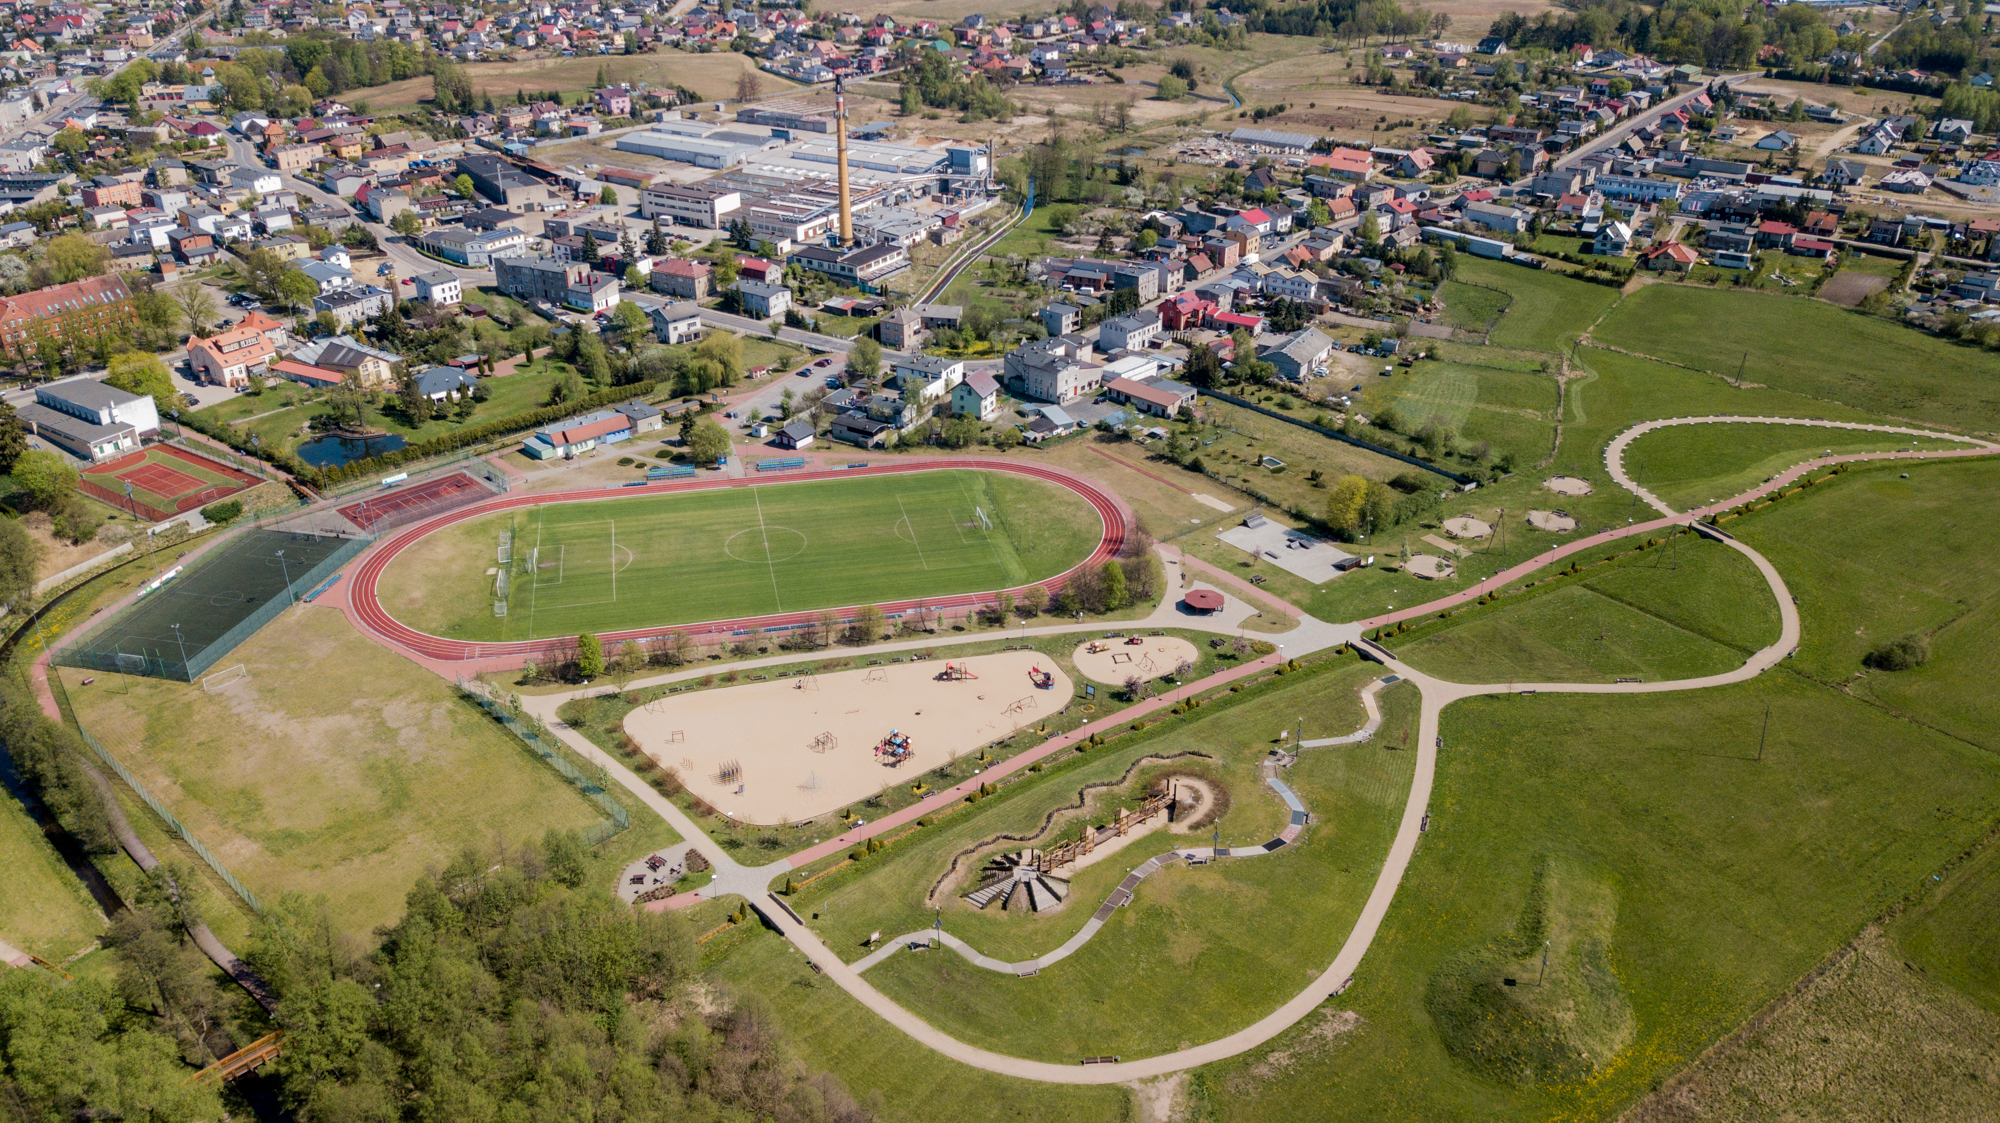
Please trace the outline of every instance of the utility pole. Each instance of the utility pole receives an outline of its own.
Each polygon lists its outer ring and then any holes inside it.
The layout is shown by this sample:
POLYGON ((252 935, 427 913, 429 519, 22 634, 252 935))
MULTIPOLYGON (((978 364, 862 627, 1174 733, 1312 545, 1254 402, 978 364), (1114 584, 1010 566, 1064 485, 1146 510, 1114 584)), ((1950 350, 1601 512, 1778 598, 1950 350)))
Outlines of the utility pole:
POLYGON ((1767 703, 1766 712, 1764 716, 1760 738, 1757 760, 1761 762, 1765 746, 1771 709, 1771 705, 1767 703))
POLYGON ((1541 962, 1540 972, 1538 978, 1537 986, 1540 987, 1545 979, 1547 962, 1549 951, 1549 941, 1545 940, 1544 951, 1541 962))

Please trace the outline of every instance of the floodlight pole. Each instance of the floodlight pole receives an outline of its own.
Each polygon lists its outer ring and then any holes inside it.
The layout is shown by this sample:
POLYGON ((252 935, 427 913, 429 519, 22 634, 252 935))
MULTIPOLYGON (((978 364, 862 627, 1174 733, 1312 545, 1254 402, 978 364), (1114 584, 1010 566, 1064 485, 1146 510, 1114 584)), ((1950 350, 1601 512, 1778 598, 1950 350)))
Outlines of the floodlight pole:
POLYGON ((1757 760, 1761 761, 1764 751, 1771 708, 1768 702, 1764 718, 1760 738, 1757 760))
POLYGON ((297 599, 289 580, 288 565, 285 560, 283 549, 277 551, 277 555, 281 563, 281 568, 285 575, 289 603, 296 604, 297 599))
POLYGON ((1541 987, 1545 978, 1546 968, 1549 950, 1549 941, 1545 940, 1544 952, 1541 963, 1540 973, 1538 977, 1537 987, 1541 987))
POLYGON ((173 629, 182 658, 184 672, 187 666, 184 639, 180 630, 182 626, 178 623, 173 623, 169 625, 173 629))

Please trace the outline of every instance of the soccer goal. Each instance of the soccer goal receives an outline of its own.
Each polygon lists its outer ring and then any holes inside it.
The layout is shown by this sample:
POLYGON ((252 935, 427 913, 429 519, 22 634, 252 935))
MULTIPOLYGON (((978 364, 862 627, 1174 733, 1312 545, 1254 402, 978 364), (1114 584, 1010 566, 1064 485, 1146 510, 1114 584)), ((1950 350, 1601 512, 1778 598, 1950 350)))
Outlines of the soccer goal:
POLYGON ((988 516, 983 512, 983 508, 975 507, 975 514, 982 529, 990 532, 993 528, 992 523, 988 516))
POLYGON ((205 692, 212 694, 250 677, 244 664, 239 663, 233 667, 204 677, 201 683, 205 692))

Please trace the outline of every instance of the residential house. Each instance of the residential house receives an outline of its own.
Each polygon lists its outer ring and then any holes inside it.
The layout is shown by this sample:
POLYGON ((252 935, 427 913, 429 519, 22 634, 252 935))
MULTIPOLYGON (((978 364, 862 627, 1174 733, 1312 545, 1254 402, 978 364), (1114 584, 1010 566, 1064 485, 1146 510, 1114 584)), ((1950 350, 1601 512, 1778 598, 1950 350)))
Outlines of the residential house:
POLYGON ((1292 382, 1302 382, 1312 377, 1318 367, 1326 361, 1334 345, 1332 340, 1314 328, 1309 327, 1282 337, 1260 350, 1259 358, 1275 366, 1280 377, 1292 382))
POLYGON ((698 304, 684 302, 665 305, 652 309, 649 315, 656 336, 661 343, 672 345, 701 339, 705 331, 698 304))
POLYGON ((433 307, 446 307, 461 304, 463 299, 463 289, 461 280, 456 274, 443 270, 435 270, 414 276, 411 280, 418 298, 433 307))
POLYGON ((991 375, 983 371, 972 371, 952 389, 951 406, 953 413, 959 416, 971 416, 983 421, 991 421, 999 413, 999 384, 991 375))
POLYGON ((1150 309, 1140 309, 1106 321, 1100 326, 1098 348, 1106 352, 1122 350, 1141 351, 1161 332, 1162 318, 1158 312, 1150 309))
POLYGON ((361 321, 382 315, 389 310, 395 298, 389 292, 373 285, 362 285, 333 290, 315 298, 312 305, 315 316, 321 312, 328 313, 340 327, 347 328, 361 321))
POLYGON ((740 279, 727 287, 729 291, 736 292, 738 304, 744 315, 765 320, 781 317, 792 305, 792 291, 783 285, 740 279))
POLYGON ((712 268, 706 263, 674 258, 654 263, 649 282, 650 287, 657 292, 682 299, 698 301, 706 298, 710 290, 712 268))

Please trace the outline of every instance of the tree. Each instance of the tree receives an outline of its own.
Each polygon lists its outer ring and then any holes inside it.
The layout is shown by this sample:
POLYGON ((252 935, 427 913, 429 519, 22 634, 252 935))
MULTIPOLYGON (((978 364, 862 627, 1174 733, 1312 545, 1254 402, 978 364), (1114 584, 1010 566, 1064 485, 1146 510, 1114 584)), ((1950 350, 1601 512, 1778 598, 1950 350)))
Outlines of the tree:
POLYGON ((1222 368, 1220 360, 1212 348, 1204 344, 1197 344, 1190 349, 1189 358, 1185 368, 1184 375, 1192 386, 1203 389, 1211 389, 1222 382, 1222 368))
POLYGON ((149 395, 154 399, 157 412, 163 417, 179 405, 178 394, 173 387, 171 377, 164 364, 156 355, 139 352, 123 352, 113 356, 109 362, 105 383, 131 393, 149 395))
POLYGON ((903 116, 913 116, 920 112, 921 104, 916 87, 908 83, 904 83, 900 89, 900 111, 903 116))
POLYGON ((1103 564, 1102 568, 1104 605, 1106 610, 1114 610, 1122 608, 1131 602, 1124 568, 1114 559, 1103 564))
POLYGON ((1331 487, 1327 505, 1327 524, 1334 530, 1353 533, 1361 526, 1364 508, 1368 497, 1368 481, 1363 477, 1353 473, 1342 477, 1331 487))
POLYGON ((89 139, 84 133, 73 127, 67 127, 56 134, 50 143, 73 162, 89 146, 89 139))
POLYGON ((635 304, 622 301, 616 307, 612 316, 613 321, 617 323, 621 329, 629 333, 643 330, 648 326, 649 320, 645 311, 635 304))
POLYGON ((577 637, 578 654, 577 659, 578 672, 583 678, 591 679, 603 674, 605 667, 605 661, 601 642, 595 634, 585 633, 577 637))
POLYGON ((421 221, 413 210, 405 210, 396 214, 389 223, 390 228, 397 233, 407 238, 414 237, 421 228, 421 221))
POLYGON ((719 424, 711 420, 706 420, 697 424, 688 442, 689 451, 694 463, 706 465, 717 463, 728 454, 730 447, 729 433, 719 424))
POLYGON ((848 642, 858 645, 871 644, 880 640, 883 634, 886 622, 885 615, 879 606, 872 604, 866 604, 858 608, 848 632, 848 642))
POLYGON ((207 337, 209 325, 216 319, 217 307, 213 295, 207 288, 195 282, 184 282, 174 291, 173 296, 192 335, 207 337))
POLYGON ((108 249, 80 233, 70 232, 50 240, 43 263, 56 284, 67 284, 89 277, 102 275, 108 270, 110 257, 108 249))
POLYGON ((13 406, 8 403, 0 402, 0 475, 8 474, 28 447, 24 428, 13 406))
POLYGON ((417 381, 416 377, 413 373, 404 375, 399 384, 399 405, 412 426, 420 426, 431 420, 433 403, 431 399, 422 393, 417 381))
POLYGON ((18 519, 0 519, 0 604, 14 608, 24 607, 31 602, 37 577, 37 569, 42 551, 40 544, 33 539, 18 519))
POLYGON ((470 176, 466 174, 460 174, 452 182, 453 191, 462 198, 469 200, 476 200, 476 187, 470 176))
POLYGON ((761 79, 756 71, 747 69, 739 73, 737 81, 736 98, 739 102, 748 102, 758 97, 761 93, 761 79))
POLYGON ((847 369, 862 379, 873 379, 880 373, 882 359, 882 349, 874 340, 860 339, 849 352, 847 358, 847 369))
POLYGON ((1360 229, 1361 239, 1365 246, 1372 251, 1379 246, 1381 237, 1380 224, 1378 215, 1371 209, 1363 218, 1360 229))
POLYGON ((615 190, 611 185, 606 185, 599 194, 599 204, 610 206, 617 206, 620 201, 615 190))
POLYGON ((1184 80, 1169 74, 1160 78, 1157 86, 1156 99, 1166 101, 1177 101, 1186 97, 1188 93, 1187 85, 1184 80))
POLYGON ((277 284, 278 296, 288 308, 294 311, 309 304, 318 293, 318 284, 300 270, 287 268, 281 273, 277 284))
POLYGON ((34 449, 21 454, 13 468, 13 478, 34 505, 45 510, 58 510, 72 498, 81 477, 65 458, 48 450, 34 449))
POLYGON ((601 254, 599 246, 594 236, 590 231, 586 230, 583 235, 582 250, 582 258, 584 262, 593 266, 599 264, 601 260, 601 254))

